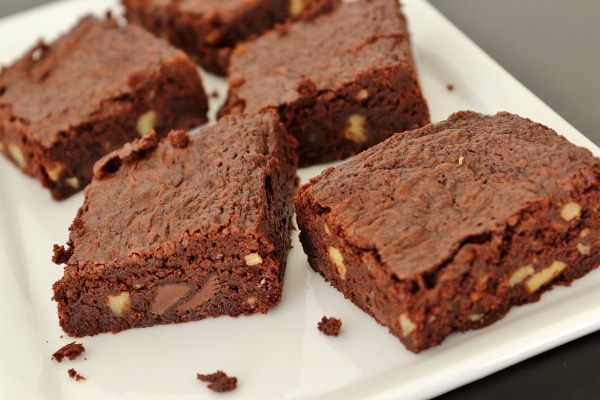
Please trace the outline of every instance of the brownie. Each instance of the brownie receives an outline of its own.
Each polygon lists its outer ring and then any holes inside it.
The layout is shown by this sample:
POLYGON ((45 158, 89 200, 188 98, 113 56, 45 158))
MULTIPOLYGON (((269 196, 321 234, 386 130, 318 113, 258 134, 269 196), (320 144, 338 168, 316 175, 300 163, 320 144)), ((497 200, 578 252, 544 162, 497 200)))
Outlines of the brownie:
POLYGON ((70 228, 67 246, 55 246, 53 261, 58 264, 66 263, 63 277, 53 285, 60 325, 67 334, 77 337, 159 324, 186 322, 212 316, 263 313, 280 302, 287 254, 291 244, 290 235, 293 211, 292 199, 297 189, 295 142, 285 131, 275 112, 222 119, 217 125, 202 127, 195 135, 189 135, 183 131, 173 131, 160 141, 153 132, 102 158, 94 165, 94 178, 85 191, 84 201, 70 228))
POLYGON ((125 11, 125 16, 130 23, 141 25, 158 36, 162 37, 185 51, 201 66, 208 71, 220 75, 226 74, 232 48, 238 43, 260 34, 289 19, 309 18, 317 14, 329 12, 340 0, 184 0, 180 1, 158 0, 122 0, 125 11))
POLYGON ((159 136, 164 135, 172 128, 186 129, 207 122, 208 103, 197 68, 184 53, 138 27, 119 27, 113 18, 100 19, 89 16, 82 18, 74 28, 50 44, 40 42, 18 60, 0 71, 0 150, 22 170, 38 179, 51 193, 55 199, 63 199, 82 189, 91 180, 93 163, 102 156, 154 128, 159 136))
POLYGON ((300 167, 346 158, 380 142, 394 133, 416 128, 429 122, 428 108, 421 92, 411 52, 409 33, 397 0, 383 0, 375 1, 359 0, 354 2, 344 2, 332 12, 313 19, 283 26, 235 49, 232 55, 228 78, 229 86, 228 99, 219 112, 220 116, 244 111, 250 113, 270 108, 276 109, 288 130, 299 142, 298 152, 300 167))
POLYGON ((502 318, 512 306, 537 301, 542 293, 556 284, 567 285, 600 264, 600 161, 587 150, 571 143, 546 126, 505 112, 490 116, 465 111, 453 114, 445 121, 393 137, 336 168, 330 168, 300 188, 295 203, 301 241, 310 265, 353 302, 400 338, 409 350, 417 352, 439 344, 452 332, 484 327, 502 318))

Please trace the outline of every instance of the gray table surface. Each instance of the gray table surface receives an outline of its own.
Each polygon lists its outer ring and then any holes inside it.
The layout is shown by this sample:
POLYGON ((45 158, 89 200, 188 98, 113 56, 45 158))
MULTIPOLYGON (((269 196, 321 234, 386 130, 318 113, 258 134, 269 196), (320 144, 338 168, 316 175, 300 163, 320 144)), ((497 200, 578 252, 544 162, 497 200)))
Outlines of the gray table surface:
MULTIPOLYGON (((429 0, 434 6, 510 73, 577 129, 597 144, 600 145, 600 84, 600 22, 600 0, 429 0)), ((444 395, 441 399, 600 399, 600 332, 596 332, 444 395)), ((51 1, 45 0, 0 0, 0 17, 21 11, 51 1)))

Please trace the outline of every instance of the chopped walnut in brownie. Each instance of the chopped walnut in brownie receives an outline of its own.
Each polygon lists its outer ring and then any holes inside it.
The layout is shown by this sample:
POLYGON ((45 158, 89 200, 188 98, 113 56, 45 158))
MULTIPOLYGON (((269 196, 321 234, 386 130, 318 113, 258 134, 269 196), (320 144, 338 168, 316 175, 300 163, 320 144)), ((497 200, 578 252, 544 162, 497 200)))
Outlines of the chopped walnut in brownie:
POLYGON ((198 373, 196 378, 204 382, 209 382, 208 388, 216 392, 225 392, 234 390, 237 386, 237 378, 227 376, 223 371, 219 370, 217 372, 210 374, 206 375, 198 373))
POLYGON ((58 362, 62 362, 63 358, 68 358, 69 360, 73 360, 80 356, 85 350, 85 347, 80 343, 72 342, 62 347, 58 350, 52 355, 52 359, 58 362))
POLYGON ((342 322, 341 320, 333 317, 329 317, 323 316, 321 320, 318 324, 318 329, 326 335, 331 336, 338 336, 339 332, 341 328, 342 322))

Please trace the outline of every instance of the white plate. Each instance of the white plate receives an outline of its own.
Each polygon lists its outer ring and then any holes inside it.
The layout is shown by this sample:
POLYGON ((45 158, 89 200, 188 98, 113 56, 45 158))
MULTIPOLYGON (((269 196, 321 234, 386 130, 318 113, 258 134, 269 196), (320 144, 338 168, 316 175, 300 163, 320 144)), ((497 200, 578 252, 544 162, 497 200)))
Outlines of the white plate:
MULTIPOLYGON (((49 193, 2 158, 0 164, 0 312, 3 322, 0 331, 0 384, 2 399, 191 399, 202 398, 257 399, 326 398, 330 399, 395 398, 425 398, 440 394, 600 328, 600 303, 596 300, 600 285, 600 271, 594 271, 568 288, 560 287, 544 295, 539 303, 513 309, 504 319, 490 327, 464 334, 453 334, 441 345, 417 355, 407 352, 397 339, 350 303, 310 270, 296 237, 289 259, 282 304, 264 315, 234 318, 224 317, 185 324, 131 330, 114 335, 108 334, 77 340, 86 346, 85 358, 57 363, 50 359, 52 353, 73 339, 64 336, 57 324, 55 304, 51 301, 51 284, 59 278, 63 269, 51 263, 52 245, 67 242, 67 229, 83 199, 81 193, 63 202, 52 202, 49 193), (196 379, 196 372, 209 373, 219 369, 239 378, 238 389, 228 394, 214 394, 196 379), (315 328, 323 315, 340 317, 344 324, 340 337, 326 337, 315 328), (67 376, 67 369, 74 368, 88 380, 76 382, 67 376)), ((600 153, 594 145, 505 72, 424 0, 406 0, 404 10, 408 17, 422 86, 430 105, 433 120, 445 119, 453 110, 470 109, 486 113, 507 110, 549 125, 572 141, 600 153)), ((118 1, 60 0, 47 6, 0 20, 0 63, 9 63, 40 38, 51 39, 71 26, 86 12, 102 12, 118 1)), ((299 171, 303 180, 319 172, 319 167, 299 171)), ((207 83, 222 90, 222 83, 207 77, 207 83)))

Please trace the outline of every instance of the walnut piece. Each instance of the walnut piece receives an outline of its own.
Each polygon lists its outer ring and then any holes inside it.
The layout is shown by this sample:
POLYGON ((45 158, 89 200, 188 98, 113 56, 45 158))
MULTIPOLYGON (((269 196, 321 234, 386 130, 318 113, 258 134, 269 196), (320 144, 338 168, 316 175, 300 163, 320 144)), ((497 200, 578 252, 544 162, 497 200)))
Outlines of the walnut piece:
POLYGON ((578 243, 577 246, 577 248, 580 254, 583 255, 588 255, 591 251, 591 247, 582 243, 578 243))
POLYGON ((578 219, 580 217, 581 211, 581 206, 577 203, 573 202, 569 202, 562 207, 560 214, 562 219, 563 219, 568 222, 574 219, 578 219))
POLYGON ((24 169, 26 168, 27 164, 25 157, 20 147, 14 143, 10 143, 8 146, 8 150, 12 158, 19 168, 24 169))
POLYGON ((533 265, 529 264, 520 268, 512 274, 512 275, 509 280, 509 286, 512 287, 522 282, 528 277, 534 273, 533 265))
POLYGON ((67 178, 64 180, 66 184, 76 190, 79 189, 79 181, 77 177, 69 177, 71 178, 67 178))
POLYGON ((343 257, 339 249, 335 247, 331 246, 327 248, 328 250, 329 257, 331 261, 335 266, 341 279, 346 279, 346 267, 343 261, 343 257))
POLYGON ((294 19, 300 17, 305 8, 305 0, 290 0, 289 7, 289 12, 290 16, 294 19))
POLYGON ((145 113, 141 115, 138 119, 136 127, 138 132, 140 136, 144 136, 153 129, 154 129, 156 121, 157 115, 155 111, 150 110, 145 113))
POLYGON ((539 271, 533 275, 526 281, 526 285, 529 292, 532 293, 536 291, 541 287, 546 284, 550 282, 560 274, 566 268, 566 264, 563 262, 555 260, 551 265, 539 271))
POLYGON ((244 257, 245 262, 247 266, 255 266, 261 264, 263 260, 261 256, 257 253, 250 253, 244 257))
POLYGON ((120 316, 129 309, 130 305, 130 296, 129 292, 124 291, 119 294, 114 296, 110 295, 107 296, 108 302, 109 307, 115 316, 120 316))
POLYGON ((44 167, 46 174, 51 181, 56 182, 59 180, 61 173, 64 169, 64 164, 63 164, 59 162, 53 162, 51 167, 44 167))
POLYGON ((366 89, 362 89, 360 90, 359 90, 355 97, 356 100, 361 101, 367 99, 369 96, 368 90, 366 89))
POLYGON ((364 131, 364 127, 366 122, 366 117, 360 114, 351 114, 347 121, 347 126, 344 132, 345 138, 356 143, 363 143, 367 141, 367 138, 364 131))
POLYGON ((405 337, 409 336, 417 327, 417 325, 411 320, 407 314, 408 313, 404 313, 399 316, 399 318, 400 326, 402 331, 402 335, 405 337))

